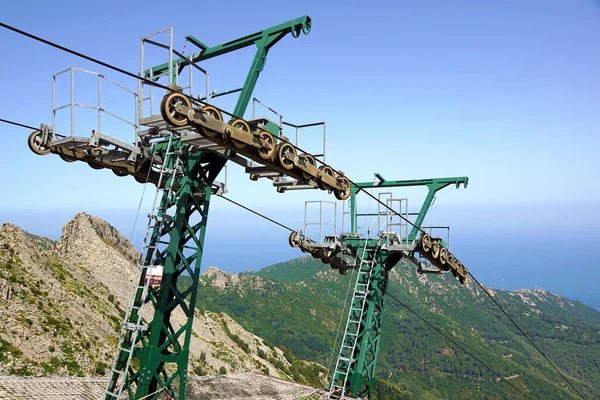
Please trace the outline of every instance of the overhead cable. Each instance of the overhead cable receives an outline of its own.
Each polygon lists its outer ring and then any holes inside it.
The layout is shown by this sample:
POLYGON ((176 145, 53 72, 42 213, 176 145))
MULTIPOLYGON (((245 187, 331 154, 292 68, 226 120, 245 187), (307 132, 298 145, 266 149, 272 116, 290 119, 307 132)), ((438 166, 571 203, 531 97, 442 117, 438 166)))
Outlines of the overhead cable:
MULTIPOLYGON (((153 86, 168 90, 172 90, 171 88, 141 76, 102 61, 53 42, 4 23, 0 22, 0 26, 17 33, 58 49, 82 58, 146 83, 153 86)), ((508 314, 492 297, 474 277, 469 273, 477 283, 492 300, 519 330, 542 356, 546 359, 559 374, 580 397, 584 398, 581 394, 524 332, 508 314)), ((356 183, 348 178, 351 184, 358 188, 359 193, 361 190, 391 212, 412 226, 418 229, 422 233, 426 233, 423 229, 417 226, 411 221, 378 199, 366 190, 357 186, 356 183)), ((225 199, 282 227, 290 231, 294 230, 227 198, 220 196, 225 199)), ((36 128, 5 120, 0 121, 35 130, 36 128)), ((196 102, 204 104, 208 104, 207 102, 182 94, 196 102)), ((223 113, 230 116, 234 115, 224 110, 218 109, 223 113)), ((310 154, 297 146, 295 146, 299 151, 310 154)), ((323 161, 316 159, 318 163, 326 165, 323 161)), ((339 174, 341 172, 332 168, 334 172, 339 174)), ((290 143, 290 142, 280 138, 283 142, 290 143)))
MULTIPOLYGON (((138 80, 140 80, 150 85, 167 90, 173 90, 167 86, 121 68, 84 54, 30 33, 4 23, 0 22, 0 26, 19 34, 23 35, 37 41, 79 57, 113 70, 138 80)), ((423 229, 416 226, 413 222, 382 202, 363 188, 359 188, 359 191, 363 191, 369 196, 374 199, 384 207, 412 226, 418 229, 420 232, 425 233, 423 229)), ((206 102, 181 93, 191 100, 203 104, 209 104, 206 102)), ((220 112, 232 117, 238 117, 225 110, 217 108, 220 112)), ((297 146, 294 146, 303 153, 310 154, 297 146)), ((292 144, 289 140, 279 139, 283 142, 292 144)), ((321 164, 326 165, 322 160, 314 159, 321 164)), ((356 183, 348 178, 351 184, 357 187, 356 183)), ((341 172, 331 167, 336 174, 341 172)), ((251 123, 255 127, 256 125, 251 123)))
POLYGON ((422 317, 401 301, 387 291, 386 294, 407 310, 449 341, 459 348, 468 355, 485 367, 491 372, 495 374, 514 389, 520 393, 526 398, 532 399, 522 391, 515 386, 501 375, 481 360, 451 338, 436 327, 431 323, 422 317))
POLYGON ((529 342, 543 357, 554 369, 571 388, 583 399, 585 399, 584 397, 573 385, 554 364, 542 351, 524 331, 508 313, 504 309, 482 284, 470 273, 469 273, 471 277, 483 291, 502 312, 512 323, 529 342))
POLYGON ((28 125, 23 124, 13 121, 4 119, 0 119, 0 123, 1 122, 17 126, 29 129, 35 130, 39 129, 28 125))

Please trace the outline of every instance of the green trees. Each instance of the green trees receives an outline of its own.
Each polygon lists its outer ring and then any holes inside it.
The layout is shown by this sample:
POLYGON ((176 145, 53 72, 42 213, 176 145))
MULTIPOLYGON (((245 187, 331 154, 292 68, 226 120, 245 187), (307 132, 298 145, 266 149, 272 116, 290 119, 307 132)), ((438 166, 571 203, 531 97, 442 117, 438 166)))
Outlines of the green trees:
MULTIPOLYGON (((334 344, 340 321, 345 322, 346 315, 342 310, 351 274, 343 276, 311 258, 301 258, 266 268, 258 272, 241 274, 239 285, 220 289, 208 285, 200 287, 198 302, 211 311, 228 313, 246 328, 277 346, 284 346, 299 358, 311 360, 329 366, 331 355, 337 356, 339 343, 334 344)), ((473 286, 462 287, 450 277, 429 275, 418 280, 413 266, 400 264, 392 271, 388 291, 517 387, 537 398, 574 398, 574 392, 564 388, 557 374, 486 297, 473 286)), ((377 369, 377 399, 442 398, 482 397, 492 399, 518 398, 523 397, 485 367, 441 336, 388 297, 384 316, 381 348, 377 369)), ((600 313, 584 305, 544 291, 509 292, 497 290, 494 296, 541 348, 588 398, 600 398, 600 364, 600 313)))

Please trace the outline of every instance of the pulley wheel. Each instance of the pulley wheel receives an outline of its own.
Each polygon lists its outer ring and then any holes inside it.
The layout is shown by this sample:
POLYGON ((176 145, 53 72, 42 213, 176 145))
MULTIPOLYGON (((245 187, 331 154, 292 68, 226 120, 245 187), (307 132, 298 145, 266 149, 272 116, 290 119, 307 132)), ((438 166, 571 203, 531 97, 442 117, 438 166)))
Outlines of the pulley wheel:
POLYGON ((288 241, 291 247, 296 248, 300 247, 299 236, 298 238, 298 233, 296 230, 289 235, 289 239, 288 241))
POLYGON ((206 105, 201 108, 201 111, 206 114, 210 117, 213 118, 218 121, 223 122, 223 118, 221 113, 218 108, 215 107, 210 105, 206 105))
MULTIPOLYGON (((229 122, 229 124, 235 128, 242 130, 246 132, 250 132, 251 130, 249 124, 245 121, 241 119, 235 119, 229 122)), ((229 140, 233 147, 237 148, 238 149, 243 149, 247 147, 247 144, 231 137, 229 137, 229 140)))
POLYGON ((442 270, 447 271, 449 268, 447 264, 448 264, 448 252, 446 248, 442 247, 440 250, 439 256, 439 260, 440 266, 442 270))
POLYGON ((455 257, 450 253, 449 252, 448 259, 448 263, 452 268, 456 268, 457 263, 455 257))
POLYGON ((346 275, 348 272, 348 268, 344 268, 340 267, 339 270, 340 274, 342 275, 346 275))
POLYGON ((46 155, 50 153, 50 147, 42 144, 42 134, 41 130, 36 130, 29 135, 28 140, 28 145, 31 151, 38 155, 46 155))
POLYGON ((138 183, 145 184, 147 183, 146 179, 138 176, 136 175, 134 175, 134 178, 138 183))
POLYGON ((338 258, 334 258, 330 261, 329 265, 330 263, 331 268, 336 269, 337 269, 342 265, 340 260, 338 258))
POLYGON ((432 246, 432 241, 430 235, 423 233, 420 238, 420 246, 422 250, 426 253, 430 253, 432 246))
POLYGON ((88 165, 93 169, 100 170, 106 168, 102 165, 91 161, 87 161, 88 165))
POLYGON ((349 198, 351 193, 351 185, 350 181, 347 177, 343 176, 339 176, 337 177, 338 183, 344 188, 340 190, 336 189, 334 190, 334 194, 337 199, 343 201, 349 198))
POLYGON ((59 154, 59 157, 63 160, 67 162, 73 162, 77 161, 77 158, 72 156, 61 154, 59 154))
POLYGON ((334 172, 332 168, 328 166, 324 165, 320 167, 319 168, 320 172, 319 176, 321 177, 317 180, 317 185, 321 190, 325 190, 329 189, 329 185, 322 181, 322 176, 327 175, 332 177, 334 176, 334 172))
POLYGON ((165 97, 161 102, 161 115, 166 122, 173 126, 181 127, 189 124, 189 120, 185 114, 178 113, 175 108, 176 106, 181 105, 188 107, 192 107, 190 100, 186 96, 179 92, 172 92, 165 97))
POLYGON ((324 264, 328 264, 331 262, 332 258, 333 251, 331 250, 322 249, 321 256, 320 255, 321 260, 324 264))
POLYGON ((294 168, 294 159, 296 155, 296 150, 292 144, 286 143, 281 143, 278 148, 278 155, 279 161, 282 167, 287 170, 290 170, 294 168))
POLYGON ((267 146, 261 146, 258 151, 260 157, 265 160, 272 160, 275 155, 277 148, 276 148, 274 136, 268 132, 264 131, 260 133, 260 138, 267 143, 267 146))
MULTIPOLYGON (((311 155, 307 154, 303 154, 299 156, 299 164, 308 166, 309 165, 316 167, 316 163, 315 158, 311 155)), ((316 179, 315 177, 308 173, 303 170, 302 170, 301 174, 305 180, 311 180, 316 179)))
POLYGON ((434 259, 438 260, 440 255, 440 251, 441 247, 439 241, 435 240, 436 241, 433 241, 431 249, 431 257, 434 259))
POLYGON ((125 171, 114 169, 112 171, 116 176, 123 177, 128 175, 129 174, 125 171))

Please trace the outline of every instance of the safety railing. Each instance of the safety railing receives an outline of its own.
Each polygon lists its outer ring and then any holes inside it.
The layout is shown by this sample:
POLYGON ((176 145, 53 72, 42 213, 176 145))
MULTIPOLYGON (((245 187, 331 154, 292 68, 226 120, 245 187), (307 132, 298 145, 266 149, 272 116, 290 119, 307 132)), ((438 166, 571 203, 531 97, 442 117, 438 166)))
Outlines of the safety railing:
MULTIPOLYGON (((294 142, 295 146, 302 148, 300 141, 300 134, 309 128, 322 126, 322 142, 320 145, 321 149, 321 153, 314 154, 312 151, 311 153, 314 157, 319 159, 323 162, 326 162, 326 121, 303 124, 298 125, 284 120, 283 116, 273 108, 267 105, 256 98, 253 98, 252 107, 252 119, 255 119, 259 117, 257 113, 257 105, 265 109, 276 116, 278 122, 276 122, 282 131, 288 138, 293 137, 294 142), (288 135, 285 129, 286 126, 292 128, 294 133, 293 135, 288 135)), ((309 151, 309 149, 303 148, 303 150, 309 151)))
MULTIPOLYGON (((97 114, 97 124, 92 124, 98 132, 103 130, 103 115, 108 115, 132 127, 136 136, 139 128, 139 115, 137 111, 137 102, 138 94, 116 82, 106 77, 99 73, 75 67, 74 66, 52 75, 52 126, 53 132, 64 135, 64 132, 57 132, 57 112, 66 109, 70 109, 70 136, 75 136, 76 128, 75 124, 76 120, 75 115, 76 108, 95 110, 97 114), (102 97, 102 89, 105 84, 111 85, 131 95, 133 99, 134 120, 129 120, 106 109, 103 104, 102 97), (89 104, 76 102, 76 98, 75 89, 76 73, 86 74, 96 77, 97 83, 97 100, 96 104, 89 104), (67 104, 57 105, 57 78, 64 74, 69 74, 70 86, 70 100, 67 104)), ((89 87, 86 87, 86 93, 89 93, 89 87)))
POLYGON ((312 238, 318 243, 323 243, 324 239, 324 230, 327 235, 337 236, 337 203, 333 201, 314 200, 312 201, 305 201, 304 224, 304 233, 307 237, 311 237, 309 230, 312 227, 318 227, 319 232, 318 239, 312 238), (312 219, 309 215, 309 205, 318 203, 318 221, 312 219), (323 209, 324 205, 329 206, 333 206, 333 220, 324 220, 324 216, 323 209))
POLYGON ((378 231, 383 231, 385 225, 385 232, 389 234, 394 233, 398 236, 399 240, 408 238, 409 228, 408 198, 393 198, 391 192, 383 192, 378 194, 378 218, 377 216, 378 231))
MULTIPOLYGON (((168 27, 141 38, 140 53, 140 74, 142 77, 146 73, 145 68, 145 61, 147 54, 146 44, 148 45, 168 51, 168 68, 166 72, 154 76, 153 69, 149 69, 149 75, 145 77, 155 82, 166 77, 166 81, 165 85, 172 84, 179 86, 181 90, 191 96, 195 96, 194 89, 194 70, 198 71, 204 75, 205 92, 197 96, 207 103, 211 97, 209 94, 210 76, 209 72, 197 64, 191 61, 192 54, 186 56, 181 52, 174 49, 173 42, 173 27, 168 27), (179 59, 186 59, 191 62, 184 66, 179 71, 179 66, 174 61, 174 55, 179 59), (169 39, 167 44, 152 39, 167 32, 168 33, 169 39), (186 73, 187 82, 179 81, 186 73), (187 73, 183 72, 187 67, 187 73)), ((145 122, 154 115, 160 113, 159 107, 155 107, 155 102, 162 98, 165 94, 165 90, 144 82, 140 80, 139 87, 139 113, 141 117, 141 121, 145 122), (145 98, 145 86, 149 86, 148 90, 148 94, 145 98), (145 113, 147 103, 148 105, 148 114, 145 113)))

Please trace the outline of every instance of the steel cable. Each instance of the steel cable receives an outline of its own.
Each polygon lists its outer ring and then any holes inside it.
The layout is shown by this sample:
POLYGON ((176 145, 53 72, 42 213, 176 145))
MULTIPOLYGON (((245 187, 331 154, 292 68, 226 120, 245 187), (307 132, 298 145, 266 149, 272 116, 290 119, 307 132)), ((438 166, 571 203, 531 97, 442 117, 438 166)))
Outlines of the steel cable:
POLYGON ((13 121, 4 119, 0 119, 0 123, 1 122, 17 126, 25 128, 34 130, 38 130, 39 129, 28 125, 23 124, 13 121))
MULTIPOLYGON (((482 290, 493 302, 511 322, 519 331, 553 368, 582 399, 586 399, 561 372, 555 365, 541 350, 514 320, 493 297, 485 287, 469 272, 469 274, 482 290)), ((217 196, 235 205, 264 219, 293 233, 295 230, 263 214, 243 205, 242 204, 222 195, 217 196)), ((0 118, 0 122, 3 122, 30 129, 36 129, 29 126, 0 118)), ((492 370, 474 356, 472 357, 498 375, 495 371, 492 370)), ((395 300, 407 309, 408 307, 388 293, 395 300)), ((447 337, 436 328, 428 323, 427 321, 423 320, 425 322, 441 334, 447 337)), ((449 338, 448 339, 450 340, 468 354, 468 352, 449 338)), ((380 204, 385 205, 375 197, 371 196, 380 204)), ((423 319, 416 314, 415 314, 418 318, 423 319)), ((506 381, 509 384, 514 387, 510 382, 506 381)), ((366 190, 365 192, 370 195, 366 190)), ((409 309, 413 313, 413 311, 409 309)))
POLYGON ((512 323, 519 331, 529 342, 543 357, 553 368, 572 389, 583 399, 585 399, 584 397, 573 385, 554 364, 541 350, 525 332, 493 297, 485 287, 470 273, 470 275, 472 278, 482 290, 502 312, 512 323))
MULTIPOLYGON (((173 89, 163 85, 139 75, 133 73, 63 46, 4 23, 0 22, 0 26, 17 33, 58 49, 113 70, 156 87, 170 91, 173 89)), ((497 306, 519 330, 542 356, 546 359, 559 374, 580 397, 584 398, 567 379, 534 343, 508 314, 492 297, 474 277, 471 273, 469 273, 477 283, 497 306)), ((417 226, 409 220, 382 202, 363 188, 358 187, 355 182, 348 178, 349 182, 357 188, 359 193, 361 190, 388 210, 402 219, 413 227, 417 228, 422 233, 426 233, 423 229, 417 226)), ((294 230, 276 221, 223 196, 219 196, 229 201, 290 231, 294 230)), ((0 119, 0 122, 4 122, 23 127, 36 130, 36 128, 11 121, 0 119)), ((209 104, 206 102, 181 93, 182 95, 197 103, 204 104, 209 104)), ((218 108, 219 111, 229 116, 236 117, 232 114, 224 110, 218 108)), ((298 150, 306 154, 310 154, 297 146, 293 146, 298 150)), ((315 159, 319 164, 326 165, 322 160, 315 159)), ((282 142, 292 144, 287 140, 279 138, 282 142)), ((333 171, 340 175, 340 171, 332 168, 333 171)))
POLYGON ((531 398, 511 383, 501 375, 470 352, 436 327, 431 323, 422 317, 401 301, 394 296, 388 292, 385 293, 407 310, 441 335, 447 340, 459 348, 468 355, 485 367, 491 372, 495 374, 514 389, 520 393, 526 398, 531 399, 531 398))
MULTIPOLYGON (((19 34, 79 57, 98 64, 138 80, 140 80, 150 85, 169 91, 173 89, 152 80, 107 63, 48 40, 32 34, 4 23, 0 22, 0 26, 19 34)), ((363 191, 368 195, 383 205, 387 209, 395 214, 413 227, 417 228, 422 233, 426 232, 418 227, 407 218, 381 202, 379 200, 362 188, 359 188, 359 191, 363 191)), ((208 105, 207 102, 197 99, 182 93, 182 95, 197 103, 208 105)), ((220 108, 216 108, 221 112, 231 117, 238 117, 220 108)), ((293 146, 303 153, 310 154, 297 146, 293 146)), ((315 158, 317 162, 323 165, 327 165, 322 161, 315 158)), ((351 184, 357 187, 356 183, 348 178, 351 184)), ((279 138, 282 142, 292 144, 288 141, 279 138)), ((340 174, 340 171, 332 168, 333 171, 340 174)), ((255 127, 257 124, 250 124, 255 127)), ((190 63, 195 64, 190 61, 190 63)))

